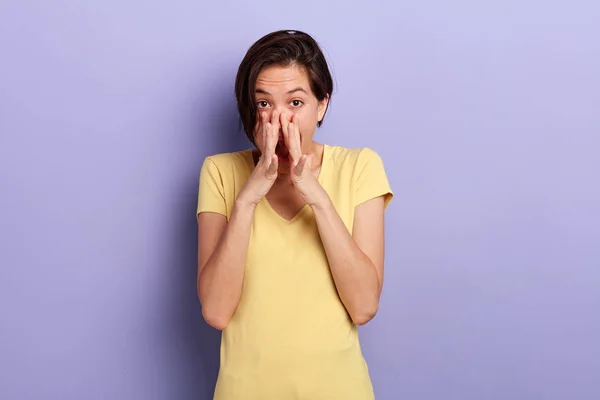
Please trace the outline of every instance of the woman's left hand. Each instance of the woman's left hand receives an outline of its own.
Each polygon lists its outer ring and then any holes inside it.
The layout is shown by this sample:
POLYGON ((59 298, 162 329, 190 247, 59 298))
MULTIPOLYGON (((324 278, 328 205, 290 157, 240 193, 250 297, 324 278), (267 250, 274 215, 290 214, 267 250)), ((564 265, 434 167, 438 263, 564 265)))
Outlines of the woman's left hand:
POLYGON ((325 204, 328 198, 327 193, 318 181, 317 177, 313 174, 312 167, 313 154, 302 154, 301 139, 299 128, 298 117, 294 114, 290 122, 288 116, 282 114, 282 128, 285 144, 289 151, 291 180, 295 187, 301 195, 306 203, 312 206, 317 206, 321 204, 325 204))

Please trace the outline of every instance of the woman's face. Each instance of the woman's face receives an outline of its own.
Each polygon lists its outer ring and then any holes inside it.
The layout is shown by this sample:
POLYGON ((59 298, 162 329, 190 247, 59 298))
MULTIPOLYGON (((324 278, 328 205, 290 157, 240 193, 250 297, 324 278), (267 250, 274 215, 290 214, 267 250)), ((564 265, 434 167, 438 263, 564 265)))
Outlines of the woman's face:
MULTIPOLYGON (((307 154, 313 151, 313 143, 312 139, 318 123, 323 117, 327 108, 328 98, 320 102, 312 92, 308 75, 304 67, 296 64, 284 67, 274 66, 264 68, 259 74, 256 81, 255 100, 258 115, 255 133, 255 140, 258 148, 264 152, 262 133, 261 114, 265 114, 269 122, 273 111, 277 111, 281 119, 286 118, 290 121, 294 113, 298 121, 301 141, 302 154, 307 154)), ((281 129, 280 128, 277 150, 278 155, 287 154, 281 129)), ((280 170, 286 169, 286 165, 280 164, 280 170)))

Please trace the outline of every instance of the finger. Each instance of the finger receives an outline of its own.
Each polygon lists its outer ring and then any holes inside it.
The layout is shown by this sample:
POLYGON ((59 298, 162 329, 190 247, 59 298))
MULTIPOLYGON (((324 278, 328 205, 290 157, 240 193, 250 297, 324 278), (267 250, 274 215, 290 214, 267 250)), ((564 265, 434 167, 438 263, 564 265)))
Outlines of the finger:
POLYGON ((280 112, 276 110, 275 109, 272 113, 271 118, 271 123, 273 127, 273 131, 272 132, 274 135, 276 139, 278 139, 279 131, 281 127, 280 118, 280 112))
POLYGON ((268 176, 266 177, 271 177, 275 175, 277 173, 278 167, 278 158, 274 153, 270 158, 270 164, 266 174, 268 176))
POLYGON ((295 175, 298 177, 302 176, 306 167, 307 159, 308 158, 306 155, 302 155, 298 161, 297 165, 295 166, 294 171, 295 175))
POLYGON ((265 124, 263 138, 263 142, 265 157, 268 159, 274 152, 274 148, 272 145, 271 133, 272 127, 270 122, 266 122, 265 124))
POLYGON ((290 124, 290 117, 288 113, 284 111, 283 113, 282 111, 280 118, 283 136, 287 148, 288 145, 288 131, 290 124))
POLYGON ((294 114, 292 120, 291 129, 290 135, 290 145, 289 150, 292 155, 295 162, 297 163, 302 155, 302 151, 300 145, 300 137, 298 119, 297 114, 294 114))
POLYGON ((274 154, 278 140, 278 127, 277 127, 270 123, 269 134, 269 146, 271 154, 274 154))
POLYGON ((274 110, 271 115, 271 119, 270 124, 271 124, 271 128, 269 132, 270 134, 270 144, 272 148, 273 153, 275 150, 276 145, 279 139, 279 132, 281 125, 279 120, 280 114, 278 111, 274 110))
POLYGON ((265 147, 266 149, 267 142, 268 136, 267 138, 266 121, 266 113, 262 112, 261 112, 259 116, 260 122, 260 133, 262 140, 262 145, 263 149, 259 149, 262 151, 265 147))

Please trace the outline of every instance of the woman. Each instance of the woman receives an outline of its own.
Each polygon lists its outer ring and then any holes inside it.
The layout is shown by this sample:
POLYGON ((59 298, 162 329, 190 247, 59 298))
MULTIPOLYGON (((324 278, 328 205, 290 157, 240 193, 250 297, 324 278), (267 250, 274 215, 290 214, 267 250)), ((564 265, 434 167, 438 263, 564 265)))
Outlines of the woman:
POLYGON ((204 318, 213 327, 222 331, 221 365, 214 398, 218 400, 258 399, 262 400, 317 399, 365 400, 374 398, 371 382, 358 339, 357 326, 367 323, 377 312, 383 280, 384 241, 384 211, 393 196, 380 156, 368 148, 352 149, 318 143, 312 139, 316 128, 322 124, 332 93, 333 83, 326 61, 318 45, 308 34, 297 31, 276 31, 258 40, 248 51, 239 68, 235 86, 238 108, 245 131, 256 149, 215 155, 206 158, 201 170, 197 213, 199 234, 198 293, 204 318))

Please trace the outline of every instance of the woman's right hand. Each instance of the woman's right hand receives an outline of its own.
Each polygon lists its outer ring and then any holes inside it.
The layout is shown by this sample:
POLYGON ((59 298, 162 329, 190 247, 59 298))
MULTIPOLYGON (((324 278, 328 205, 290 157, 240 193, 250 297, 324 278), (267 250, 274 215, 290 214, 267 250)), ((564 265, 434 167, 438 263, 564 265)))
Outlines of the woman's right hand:
POLYGON ((275 149, 279 139, 280 121, 278 111, 273 111, 269 122, 265 113, 260 114, 260 120, 257 131, 257 145, 260 151, 260 156, 254 169, 238 196, 238 200, 251 205, 255 206, 264 198, 271 188, 277 177, 278 167, 278 158, 275 153, 275 149))

